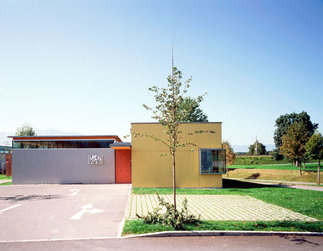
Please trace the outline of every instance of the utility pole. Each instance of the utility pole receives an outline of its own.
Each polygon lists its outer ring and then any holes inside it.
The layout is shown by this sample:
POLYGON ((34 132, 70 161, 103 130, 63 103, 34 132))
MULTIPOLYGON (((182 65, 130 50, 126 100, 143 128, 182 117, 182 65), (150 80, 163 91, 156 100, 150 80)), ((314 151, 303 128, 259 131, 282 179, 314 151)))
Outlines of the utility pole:
POLYGON ((257 156, 258 154, 258 148, 257 143, 258 145, 257 138, 257 134, 256 136, 256 140, 255 151, 257 156))

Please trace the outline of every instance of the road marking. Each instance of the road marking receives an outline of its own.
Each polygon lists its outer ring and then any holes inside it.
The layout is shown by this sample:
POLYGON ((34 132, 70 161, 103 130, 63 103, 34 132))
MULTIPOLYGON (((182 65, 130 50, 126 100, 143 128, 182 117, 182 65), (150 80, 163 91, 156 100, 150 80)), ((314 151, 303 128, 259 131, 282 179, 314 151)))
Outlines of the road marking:
POLYGON ((80 189, 71 189, 68 191, 73 192, 68 196, 73 196, 80 192, 80 189))
POLYGON ((86 213, 88 213, 92 215, 95 214, 104 212, 105 211, 100 209, 94 208, 93 207, 93 206, 90 202, 89 204, 82 206, 80 211, 71 217, 69 218, 72 220, 78 220, 86 213))
POLYGON ((17 207, 21 206, 21 204, 18 204, 14 205, 10 207, 0 210, 0 214, 1 214, 6 211, 17 207))

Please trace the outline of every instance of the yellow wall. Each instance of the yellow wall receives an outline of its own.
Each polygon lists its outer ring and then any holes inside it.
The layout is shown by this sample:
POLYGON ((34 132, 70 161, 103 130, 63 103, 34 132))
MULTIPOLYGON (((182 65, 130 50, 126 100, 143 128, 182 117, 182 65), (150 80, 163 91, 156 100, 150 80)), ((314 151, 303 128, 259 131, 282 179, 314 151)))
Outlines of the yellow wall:
MULTIPOLYGON (((181 143, 190 142, 195 143, 197 146, 193 152, 190 145, 184 148, 179 148, 176 154, 176 177, 177 187, 190 187, 194 188, 203 187, 222 187, 222 174, 200 174, 199 165, 199 148, 221 148, 221 123, 184 123, 180 125, 181 135, 180 133, 181 143), (202 133, 191 136, 186 135, 197 130, 202 130, 204 131, 211 130, 216 133, 202 133)), ((159 156, 163 153, 167 153, 167 147, 159 142, 147 137, 136 137, 132 136, 132 183, 133 187, 172 187, 172 170, 171 155, 159 156)), ((132 132, 151 135, 167 140, 164 127, 157 123, 132 123, 132 132)))

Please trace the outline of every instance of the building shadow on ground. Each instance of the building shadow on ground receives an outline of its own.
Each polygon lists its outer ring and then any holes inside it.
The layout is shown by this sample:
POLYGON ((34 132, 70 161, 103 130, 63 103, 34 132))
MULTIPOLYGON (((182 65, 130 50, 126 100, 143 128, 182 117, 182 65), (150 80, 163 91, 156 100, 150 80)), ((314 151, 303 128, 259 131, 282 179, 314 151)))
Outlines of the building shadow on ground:
POLYGON ((242 181, 231 179, 227 179, 223 178, 223 188, 256 188, 273 187, 278 187, 281 185, 273 184, 263 184, 250 182, 242 181))
POLYGON ((311 247, 320 246, 320 244, 318 243, 307 240, 306 237, 301 237, 285 236, 280 237, 290 241, 295 243, 295 244, 300 246, 303 245, 310 245, 311 247))

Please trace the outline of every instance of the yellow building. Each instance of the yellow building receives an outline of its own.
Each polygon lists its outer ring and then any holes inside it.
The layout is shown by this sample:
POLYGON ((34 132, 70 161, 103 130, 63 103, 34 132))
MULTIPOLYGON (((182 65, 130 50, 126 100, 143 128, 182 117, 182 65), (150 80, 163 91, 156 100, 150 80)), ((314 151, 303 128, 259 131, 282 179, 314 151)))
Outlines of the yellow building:
MULTIPOLYGON (((196 147, 188 146, 178 149, 176 153, 176 179, 177 187, 196 188, 217 188, 222 187, 222 174, 225 173, 225 151, 222 147, 221 122, 214 122, 210 123, 182 123, 179 130, 183 132, 180 135, 180 143, 190 142, 196 144, 196 147), (194 133, 197 131, 204 131, 204 133, 194 133), (192 132, 194 135, 187 135, 192 132)), ((171 158, 166 145, 149 137, 141 136, 137 137, 132 137, 132 183, 133 187, 172 187, 172 165, 171 158), (160 156, 166 152, 167 156, 160 156)), ((132 123, 131 127, 132 132, 147 135, 152 135, 157 138, 167 141, 167 136, 165 133, 165 129, 160 123, 132 123)))

